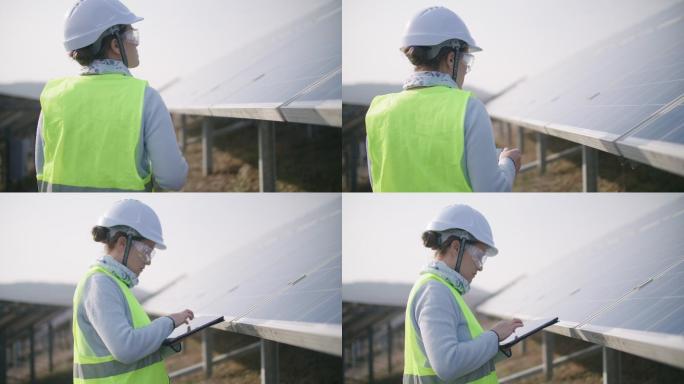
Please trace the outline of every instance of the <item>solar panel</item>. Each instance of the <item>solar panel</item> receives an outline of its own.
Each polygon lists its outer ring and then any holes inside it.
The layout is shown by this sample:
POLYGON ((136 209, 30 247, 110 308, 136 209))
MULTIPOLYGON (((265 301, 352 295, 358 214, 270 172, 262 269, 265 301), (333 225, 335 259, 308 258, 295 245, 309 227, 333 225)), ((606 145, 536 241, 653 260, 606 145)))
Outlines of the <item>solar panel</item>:
MULTIPOLYGON (((570 330, 569 335, 578 337, 578 331, 594 332, 598 341, 608 333, 619 339, 642 340, 642 332, 659 332, 669 337, 650 337, 642 343, 649 345, 667 345, 671 347, 673 335, 681 339, 674 347, 680 357, 684 352, 684 326, 680 318, 684 311, 684 236, 684 198, 680 198, 623 227, 595 242, 586 246, 535 274, 527 277, 478 307, 478 311, 495 316, 508 317, 517 316, 526 318, 558 316, 562 326, 570 330)), ((620 348, 636 348, 633 344, 617 342, 613 347, 620 348)), ((644 351, 631 349, 627 351, 644 355, 644 351)))
POLYGON ((341 43, 341 2, 337 0, 328 3, 259 40, 251 43, 169 86, 163 93, 170 110, 185 113, 231 117, 341 126, 341 117, 335 118, 330 115, 341 116, 341 72, 341 43))
POLYGON ((643 162, 684 175, 684 149, 679 108, 675 108, 672 115, 663 114, 658 124, 642 124, 684 94, 684 23, 684 3, 680 3, 617 35, 573 56, 545 73, 527 80, 487 105, 492 117, 513 122, 539 131, 643 162), (616 142, 624 137, 631 137, 637 127, 636 139, 665 143, 665 149, 660 145, 650 145, 651 156, 641 155, 637 149, 645 143, 637 140, 616 142))
POLYGON ((193 309, 196 313, 224 315, 226 322, 219 326, 225 329, 245 333, 341 356, 341 199, 335 200, 308 213, 281 228, 259 237, 259 240, 220 259, 177 283, 146 302, 144 307, 149 311, 162 314, 180 305, 193 309))

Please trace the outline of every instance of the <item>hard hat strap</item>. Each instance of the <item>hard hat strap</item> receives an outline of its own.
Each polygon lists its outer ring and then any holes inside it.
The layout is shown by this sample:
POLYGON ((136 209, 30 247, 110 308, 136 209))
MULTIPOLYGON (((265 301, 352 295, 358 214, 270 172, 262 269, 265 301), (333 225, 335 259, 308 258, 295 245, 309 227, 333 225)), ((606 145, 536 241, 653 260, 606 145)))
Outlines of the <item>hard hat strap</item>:
POLYGON ((127 262, 130 250, 132 244, 133 236, 131 233, 127 233, 126 242, 123 258, 122 260, 122 264, 127 267, 127 262))
POLYGON ((128 67, 128 62, 123 41, 121 37, 120 31, 117 29, 114 34, 115 37, 117 41, 120 51, 122 60, 125 66, 128 67))
POLYGON ((459 237, 458 240, 460 245, 455 268, 454 269, 456 272, 460 274, 460 269, 463 257, 464 252, 466 247, 467 239, 464 237, 459 237))
POLYGON ((453 52, 454 52, 454 63, 451 76, 454 81, 458 84, 457 77, 457 72, 459 64, 460 59, 460 55, 458 50, 455 49, 453 52))

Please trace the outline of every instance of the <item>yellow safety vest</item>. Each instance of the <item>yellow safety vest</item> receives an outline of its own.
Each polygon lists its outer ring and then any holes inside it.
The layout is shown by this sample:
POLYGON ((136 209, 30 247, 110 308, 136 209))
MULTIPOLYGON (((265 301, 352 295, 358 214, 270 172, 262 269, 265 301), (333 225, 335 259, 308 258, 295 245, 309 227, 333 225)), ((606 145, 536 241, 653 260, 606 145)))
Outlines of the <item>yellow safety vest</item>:
POLYGON ((42 134, 44 145, 44 162, 42 171, 38 170, 37 179, 41 191, 51 190, 77 191, 99 190, 108 191, 144 191, 152 176, 141 178, 137 170, 136 149, 140 144, 144 96, 147 82, 121 74, 104 74, 61 78, 47 83, 40 97, 43 119, 42 134))
POLYGON ((153 384, 170 382, 160 351, 155 352, 131 364, 125 364, 115 360, 111 354, 104 356, 96 356, 79 326, 77 315, 82 296, 82 289, 87 279, 95 273, 102 273, 111 277, 119 286, 128 304, 132 319, 134 328, 141 328, 151 323, 148 316, 138 301, 123 281, 103 268, 97 266, 90 269, 77 286, 73 300, 73 325, 74 353, 73 380, 74 384, 132 384, 145 383, 153 384))
POLYGON ((371 165, 372 186, 374 192, 472 192, 462 167, 462 159, 464 155, 464 120, 470 92, 444 86, 417 88, 375 97, 372 102, 366 116, 366 126, 369 154, 371 165))
MULTIPOLYGON (((414 296, 419 289, 430 280, 438 281, 448 287, 451 291, 458 305, 466 320, 472 339, 476 338, 483 333, 483 329, 457 290, 450 284, 438 275, 428 273, 424 273, 414 285, 410 293, 407 305, 405 317, 405 351, 404 355, 405 361, 403 380, 403 384, 421 384, 444 383, 436 374, 420 347, 417 336, 417 332, 414 328, 413 323, 413 314, 412 312, 414 296)), ((492 363, 491 370, 487 370, 481 377, 475 378, 470 377, 449 382, 450 384, 463 383, 486 384, 493 384, 498 383, 498 379, 492 363)))

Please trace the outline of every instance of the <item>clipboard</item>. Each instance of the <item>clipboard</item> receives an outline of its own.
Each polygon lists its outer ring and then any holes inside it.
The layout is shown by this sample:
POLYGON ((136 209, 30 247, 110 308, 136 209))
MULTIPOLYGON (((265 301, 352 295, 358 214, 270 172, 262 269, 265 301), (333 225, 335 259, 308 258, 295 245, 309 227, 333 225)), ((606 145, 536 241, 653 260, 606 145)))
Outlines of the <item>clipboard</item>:
POLYGON ((558 317, 553 318, 543 318, 524 322, 522 327, 518 328, 508 337, 499 343, 499 349, 508 349, 529 336, 545 328, 558 322, 558 317))
POLYGON ((162 343, 162 345, 169 345, 174 344, 187 337, 208 327, 224 321, 224 316, 197 316, 187 324, 183 324, 176 328, 162 343))

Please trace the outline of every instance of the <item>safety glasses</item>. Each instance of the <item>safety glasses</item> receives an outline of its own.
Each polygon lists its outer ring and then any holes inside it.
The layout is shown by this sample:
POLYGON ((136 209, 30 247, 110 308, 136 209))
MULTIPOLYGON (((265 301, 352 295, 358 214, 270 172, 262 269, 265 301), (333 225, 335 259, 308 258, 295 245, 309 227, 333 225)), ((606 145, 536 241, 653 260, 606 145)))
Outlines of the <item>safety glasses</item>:
POLYGON ((133 244, 134 248, 142 255, 143 259, 146 264, 150 264, 155 254, 155 248, 148 245, 140 241, 134 239, 133 244))
POLYGON ((473 245, 469 245, 466 249, 467 251, 471 256, 478 269, 482 269, 487 258, 486 251, 483 250, 473 245))
POLYGON ((140 45, 139 44, 139 31, 136 29, 128 29, 127 31, 123 33, 122 37, 123 37, 125 41, 127 41, 136 46, 140 45))
POLYGON ((466 73, 470 72, 474 63, 475 58, 472 54, 466 53, 462 53, 461 59, 462 61, 466 66, 466 73))

